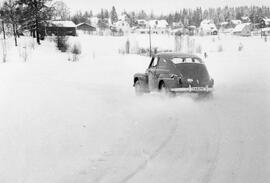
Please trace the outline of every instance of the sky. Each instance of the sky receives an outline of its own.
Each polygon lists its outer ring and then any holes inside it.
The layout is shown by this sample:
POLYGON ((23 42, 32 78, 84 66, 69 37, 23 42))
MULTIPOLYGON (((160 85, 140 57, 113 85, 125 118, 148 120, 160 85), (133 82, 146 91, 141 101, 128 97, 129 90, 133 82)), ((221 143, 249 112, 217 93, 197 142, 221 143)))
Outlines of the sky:
MULTIPOLYGON (((122 12, 123 10, 130 11, 135 11, 144 10, 149 13, 152 12, 155 14, 165 14, 176 11, 183 8, 193 8, 200 7, 204 8, 215 7, 223 7, 227 5, 230 6, 237 6, 248 5, 246 6, 255 5, 260 6, 265 5, 270 6, 270 0, 61 0, 65 2, 70 9, 72 14, 79 10, 85 11, 86 10, 91 10, 95 13, 100 12, 101 8, 110 9, 115 6, 118 13, 122 12)), ((0 0, 0 3, 4 1, 5 0, 0 0)), ((54 0, 52 1, 58 1, 54 0)))
POLYGON ((246 6, 255 5, 261 6, 262 5, 266 5, 270 6, 270 0, 62 0, 66 3, 73 13, 79 10, 91 10, 95 13, 100 11, 101 8, 111 9, 113 5, 116 7, 117 12, 121 12, 124 10, 129 11, 133 11, 131 10, 137 11, 143 9, 148 12, 152 12, 158 14, 174 12, 180 9, 185 8, 193 8, 200 7, 204 8, 213 7, 233 6, 248 5, 246 6))

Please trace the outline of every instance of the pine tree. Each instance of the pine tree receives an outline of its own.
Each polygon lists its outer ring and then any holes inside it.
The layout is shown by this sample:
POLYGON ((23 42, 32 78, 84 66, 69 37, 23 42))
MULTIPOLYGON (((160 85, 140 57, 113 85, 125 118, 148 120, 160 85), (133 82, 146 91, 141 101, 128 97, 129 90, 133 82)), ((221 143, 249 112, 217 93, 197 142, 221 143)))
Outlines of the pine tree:
POLYGON ((110 11, 110 16, 111 22, 112 24, 118 21, 118 16, 115 8, 113 5, 111 12, 110 11))
POLYGON ((40 26, 41 24, 47 22, 45 21, 50 20, 53 14, 53 8, 47 5, 48 4, 53 0, 18 0, 19 4, 24 5, 25 5, 25 11, 24 13, 25 19, 28 24, 28 26, 32 26, 34 29, 35 30, 37 43, 40 44, 40 32, 41 34, 40 26))

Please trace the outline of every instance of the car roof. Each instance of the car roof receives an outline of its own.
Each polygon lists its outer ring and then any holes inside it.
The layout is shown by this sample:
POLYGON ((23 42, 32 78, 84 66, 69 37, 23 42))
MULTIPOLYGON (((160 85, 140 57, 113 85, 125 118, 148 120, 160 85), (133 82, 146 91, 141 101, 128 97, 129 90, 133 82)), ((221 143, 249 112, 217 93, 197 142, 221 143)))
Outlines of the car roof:
POLYGON ((184 53, 170 52, 164 52, 156 54, 156 56, 167 59, 171 59, 176 57, 181 58, 194 58, 200 60, 202 63, 202 59, 199 57, 193 54, 184 53))

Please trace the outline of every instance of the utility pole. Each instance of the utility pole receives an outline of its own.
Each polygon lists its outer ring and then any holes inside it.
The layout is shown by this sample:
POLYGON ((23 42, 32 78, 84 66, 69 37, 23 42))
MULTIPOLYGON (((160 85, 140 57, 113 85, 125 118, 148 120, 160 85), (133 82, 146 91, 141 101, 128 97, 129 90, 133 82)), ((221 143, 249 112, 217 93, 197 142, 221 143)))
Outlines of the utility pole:
POLYGON ((149 41, 150 47, 149 54, 151 58, 152 55, 151 42, 151 26, 149 24, 149 41))

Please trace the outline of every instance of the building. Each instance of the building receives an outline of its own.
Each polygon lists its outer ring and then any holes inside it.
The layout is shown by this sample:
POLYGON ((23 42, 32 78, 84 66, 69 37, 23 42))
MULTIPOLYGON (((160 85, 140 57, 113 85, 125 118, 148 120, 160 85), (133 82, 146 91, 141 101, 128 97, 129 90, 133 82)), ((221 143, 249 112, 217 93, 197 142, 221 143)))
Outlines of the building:
POLYGON ((243 16, 242 18, 241 16, 241 21, 244 23, 249 23, 250 22, 250 18, 247 16, 243 16))
POLYGON ((148 22, 150 29, 151 27, 151 33, 156 34, 164 34, 169 33, 168 26, 168 22, 165 20, 151 20, 148 22))
POLYGON ((230 26, 233 28, 235 28, 237 25, 242 24, 242 21, 240 20, 231 20, 230 22, 230 26))
POLYGON ((265 18, 261 18, 260 23, 260 28, 263 28, 270 27, 270 18, 264 17, 265 18))
POLYGON ((261 35, 264 36, 270 36, 270 27, 266 27, 267 28, 263 28, 261 31, 261 35))
POLYGON ((87 23, 81 23, 76 25, 77 30, 80 30, 86 33, 92 33, 96 31, 96 28, 87 23))
POLYGON ((131 30, 130 24, 125 20, 121 20, 121 19, 115 23, 115 26, 117 30, 123 32, 125 34, 129 33, 131 30))
POLYGON ((233 30, 233 35, 242 36, 251 36, 251 24, 249 23, 244 23, 237 25, 233 30))
POLYGON ((140 20, 137 20, 138 27, 141 28, 146 28, 148 26, 148 22, 147 21, 143 19, 138 19, 140 20))
POLYGON ((53 36, 51 35, 66 36, 76 36, 76 25, 71 21, 51 21, 41 27, 41 34, 42 36, 46 35, 53 36))
POLYGON ((202 21, 200 25, 200 28, 199 28, 202 35, 217 35, 218 33, 218 31, 215 24, 214 24, 213 20, 210 20, 206 19, 202 21))

